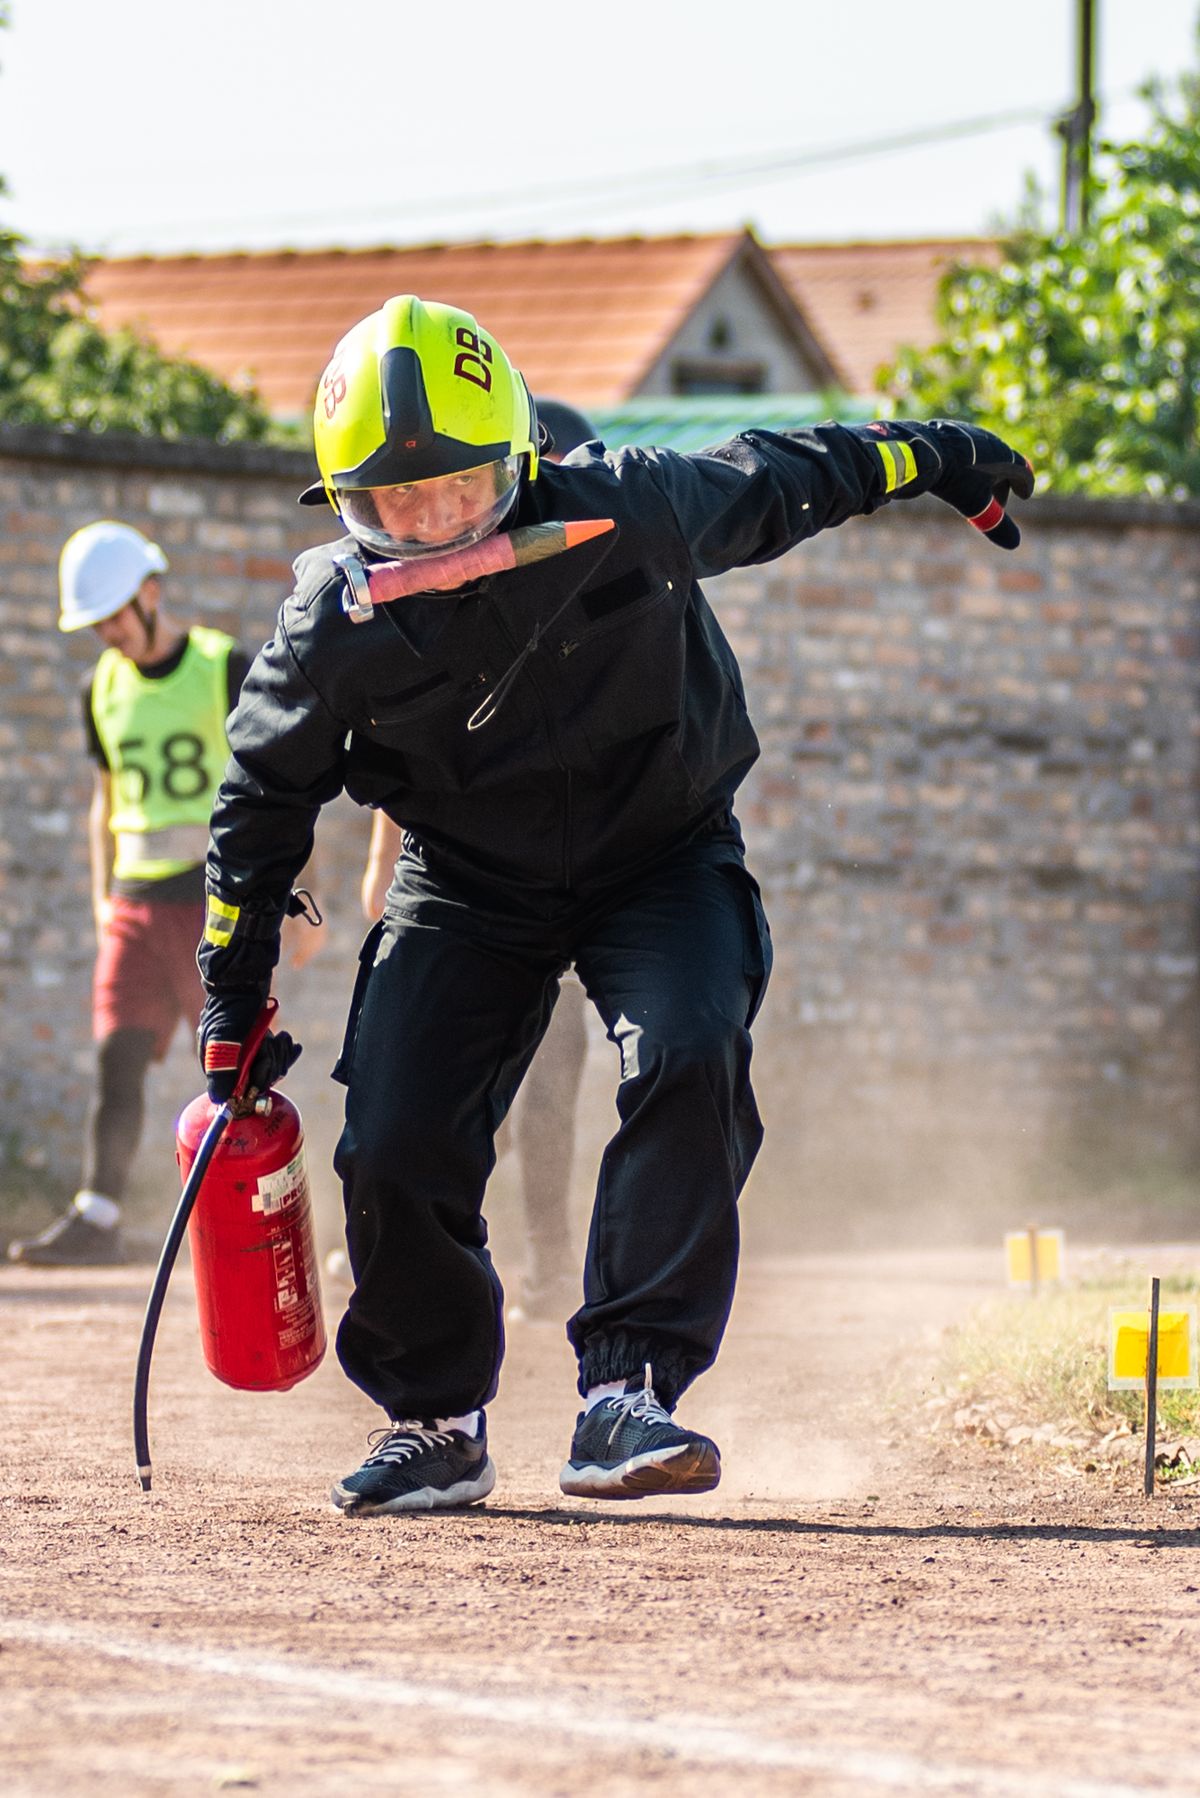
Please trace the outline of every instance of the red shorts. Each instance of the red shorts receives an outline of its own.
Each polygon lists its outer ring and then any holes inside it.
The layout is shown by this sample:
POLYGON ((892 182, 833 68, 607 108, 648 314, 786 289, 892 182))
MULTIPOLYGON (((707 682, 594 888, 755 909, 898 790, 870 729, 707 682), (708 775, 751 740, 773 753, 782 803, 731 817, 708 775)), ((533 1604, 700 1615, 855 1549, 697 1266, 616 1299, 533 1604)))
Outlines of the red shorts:
POLYGON ((134 900, 120 897, 112 899, 112 916, 102 935, 93 976, 93 1033, 98 1042, 119 1029, 136 1028, 154 1033, 154 1059, 162 1061, 181 1017, 195 1030, 204 996, 196 961, 197 947, 204 928, 204 904, 134 900))

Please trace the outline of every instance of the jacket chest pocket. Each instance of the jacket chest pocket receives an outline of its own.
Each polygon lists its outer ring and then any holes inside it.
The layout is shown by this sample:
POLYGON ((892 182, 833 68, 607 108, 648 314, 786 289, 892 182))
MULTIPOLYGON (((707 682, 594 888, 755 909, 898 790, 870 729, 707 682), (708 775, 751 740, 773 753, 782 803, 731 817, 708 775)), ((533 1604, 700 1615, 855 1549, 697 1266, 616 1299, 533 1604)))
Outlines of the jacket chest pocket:
POLYGON ((444 669, 398 689, 368 696, 367 726, 370 731, 389 731, 425 719, 458 701, 466 707, 463 722, 488 684, 489 675, 483 670, 474 675, 456 678, 444 669))
POLYGON ((580 595, 579 603, 558 647, 564 658, 580 645, 604 636, 613 631, 632 628, 660 608, 667 610, 676 590, 674 580, 651 575, 642 569, 636 568, 580 595))
POLYGON ((687 593, 675 581, 635 571, 635 578, 624 577, 582 597, 580 606, 563 631, 555 631, 550 641, 557 676, 565 689, 569 711, 594 752, 678 725, 684 660, 683 606, 687 593))

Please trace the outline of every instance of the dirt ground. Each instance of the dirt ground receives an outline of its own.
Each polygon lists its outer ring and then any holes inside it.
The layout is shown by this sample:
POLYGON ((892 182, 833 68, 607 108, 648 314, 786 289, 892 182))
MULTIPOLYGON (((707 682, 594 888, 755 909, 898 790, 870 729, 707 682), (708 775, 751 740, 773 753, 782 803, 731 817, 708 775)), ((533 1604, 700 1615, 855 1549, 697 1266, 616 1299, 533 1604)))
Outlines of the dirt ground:
POLYGON ((332 1360, 292 1393, 259 1398, 223 1389, 202 1368, 187 1268, 179 1269, 161 1326, 151 1398, 154 1492, 138 1491, 130 1435, 131 1376, 149 1272, 0 1272, 4 1464, 0 1644, 0 1763, 5 1794, 174 1795, 250 1788, 269 1795, 472 1790, 486 1794, 691 1793, 703 1779, 761 1794, 1046 1794, 1061 1798, 1200 1791, 1200 1488, 1144 1501, 1136 1474, 1071 1475, 1023 1455, 925 1436, 916 1426, 937 1332, 997 1287, 997 1254, 826 1256, 747 1265, 723 1359, 685 1401, 685 1415, 718 1437, 727 1469, 718 1492, 679 1504, 591 1505, 563 1500, 556 1485, 575 1413, 571 1363, 556 1326, 516 1325, 491 1430, 499 1484, 486 1508, 438 1518, 344 1520, 327 1506, 330 1481, 357 1464, 375 1416, 332 1360))

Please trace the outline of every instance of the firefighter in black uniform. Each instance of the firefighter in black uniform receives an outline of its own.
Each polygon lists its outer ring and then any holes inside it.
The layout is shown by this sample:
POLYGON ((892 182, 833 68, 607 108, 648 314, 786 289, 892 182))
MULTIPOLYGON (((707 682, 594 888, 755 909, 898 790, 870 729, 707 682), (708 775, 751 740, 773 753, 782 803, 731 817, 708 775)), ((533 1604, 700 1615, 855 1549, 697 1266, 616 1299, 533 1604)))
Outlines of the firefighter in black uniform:
MULTIPOLYGON (((677 1397, 714 1360, 734 1295, 738 1200, 763 1134, 750 1082, 750 1029, 770 972, 769 934, 731 804, 758 751, 735 659, 697 581, 777 556, 822 529, 923 491, 946 499, 1004 548, 1019 540, 1003 501, 1033 491, 1030 466, 991 433, 946 421, 748 432, 701 456, 594 445, 561 467, 539 465, 537 419, 524 382, 490 334, 460 310, 399 295, 352 329, 337 347, 318 389, 314 426, 321 480, 304 498, 333 505, 350 537, 302 555, 273 637, 253 663, 229 729, 231 759, 214 807, 201 970, 208 995, 198 1037, 212 1097, 220 1102, 269 986, 293 881, 310 851, 318 809, 342 791, 403 823, 405 841, 382 919, 365 940, 338 1076, 347 1086, 345 1129, 337 1150, 354 1287, 337 1339, 342 1368, 391 1420, 362 1466, 333 1487, 335 1505, 358 1514, 465 1505, 485 1497, 495 1481, 484 1428, 503 1353, 502 1293, 487 1250, 482 1205, 497 1130, 546 1027, 563 970, 572 963, 620 1055, 619 1126, 602 1159, 584 1272, 584 1303, 568 1323, 584 1403, 559 1484, 570 1495, 607 1498, 704 1491, 720 1479, 716 1444, 672 1419, 677 1397), (397 573, 415 592, 374 605, 397 573)), ((269 1039, 253 1072, 259 1086, 279 1077, 297 1051, 284 1034, 269 1039)))
MULTIPOLYGON (((527 1261, 519 1290, 519 1301, 507 1311, 509 1321, 524 1319, 561 1322, 579 1303, 578 1258, 572 1253, 569 1198, 576 1137, 575 1121, 587 1053, 586 997, 578 980, 570 973, 562 980, 549 1029, 527 1072, 518 1100, 497 1143, 498 1154, 506 1141, 515 1146, 520 1165, 520 1185, 527 1244, 527 1261)), ((402 840, 402 828, 382 809, 375 811, 367 861, 361 888, 363 909, 370 922, 381 916, 402 840)), ((557 462, 598 436, 591 424, 573 407, 556 399, 537 395, 534 404, 543 439, 541 459, 557 462)), ((339 1250, 336 1265, 349 1264, 339 1250)))

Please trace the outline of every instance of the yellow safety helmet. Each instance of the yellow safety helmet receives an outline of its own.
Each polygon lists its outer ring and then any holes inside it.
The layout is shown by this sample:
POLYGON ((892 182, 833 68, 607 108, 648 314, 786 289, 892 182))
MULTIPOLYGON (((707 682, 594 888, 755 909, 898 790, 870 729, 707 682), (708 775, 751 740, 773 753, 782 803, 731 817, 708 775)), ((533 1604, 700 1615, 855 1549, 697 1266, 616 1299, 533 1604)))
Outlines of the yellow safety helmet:
MULTIPOLYGON (((475 539, 494 528, 514 500, 524 457, 531 478, 536 478, 538 434, 536 412, 524 380, 500 346, 470 314, 447 305, 400 294, 353 327, 340 341, 318 384, 314 413, 314 442, 321 480, 301 494, 302 504, 329 502, 353 532, 374 548, 392 552, 402 546, 382 528, 370 528, 374 512, 366 493, 472 473, 494 463, 498 515, 470 534, 475 539)), ((405 553, 422 553, 422 547, 410 545, 405 553)))

